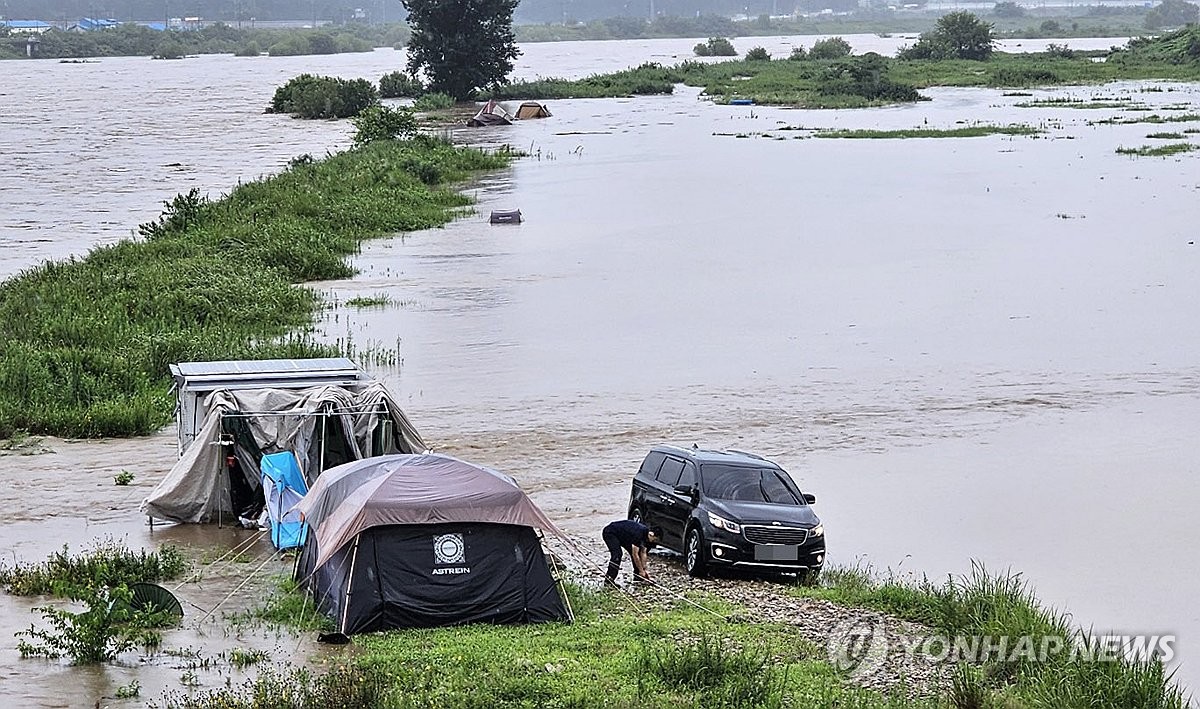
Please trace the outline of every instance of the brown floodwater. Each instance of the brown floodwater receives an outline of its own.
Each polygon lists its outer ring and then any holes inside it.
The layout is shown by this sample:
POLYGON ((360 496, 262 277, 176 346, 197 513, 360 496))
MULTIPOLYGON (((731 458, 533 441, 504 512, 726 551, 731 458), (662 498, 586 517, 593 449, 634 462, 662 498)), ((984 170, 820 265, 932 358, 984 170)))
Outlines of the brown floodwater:
MULTIPOLYGON (((929 90, 929 103, 849 112, 714 106, 685 88, 672 97, 551 102, 554 118, 455 135, 466 142, 517 145, 532 156, 470 185, 479 213, 438 229, 366 245, 354 280, 317 284, 334 301, 320 335, 400 360, 376 369, 435 448, 510 471, 563 528, 585 537, 625 511, 630 477, 648 446, 661 441, 744 448, 775 457, 813 494, 829 533, 832 562, 935 577, 969 570, 972 560, 1023 572, 1044 599, 1098 630, 1178 635, 1181 677, 1195 686, 1200 617, 1187 590, 1200 563, 1187 540, 1199 533, 1193 423, 1200 419, 1200 253, 1194 245, 1200 157, 1125 158, 1115 148, 1147 144, 1157 125, 1094 125, 1094 119, 1146 115, 1117 109, 1016 108, 1023 98, 983 89, 929 90), (946 128, 963 122, 1027 123, 1047 129, 1041 136, 911 140, 826 140, 785 128, 946 128), (527 221, 518 226, 489 226, 487 211, 520 207, 527 221), (341 305, 355 295, 390 296, 385 308, 357 309, 341 305)), ((212 193, 279 168, 292 155, 340 148, 349 133, 344 122, 302 122, 260 113, 275 85, 302 71, 374 78, 401 63, 394 51, 366 55, 267 59, 204 57, 175 63, 121 58, 80 65, 11 61, 0 68, 0 144, 9 164, 0 174, 0 274, 124 237, 175 193, 195 186, 212 193)), ((175 458, 170 431, 136 441, 45 441, 40 448, 0 457, 5 479, 2 558, 28 560, 111 535, 135 545, 180 542, 207 561, 248 540, 244 558, 178 587, 189 616, 164 646, 195 649, 214 662, 196 669, 181 657, 128 655, 112 666, 84 669, 17 657, 11 633, 29 626, 41 601, 0 596, 0 698, 27 706, 92 706, 135 678, 148 698, 190 682, 213 687, 242 676, 219 657, 234 647, 263 649, 275 662, 300 661, 316 652, 309 638, 225 621, 288 568, 254 532, 212 527, 147 527, 136 506, 175 458), (128 488, 111 482, 125 468, 136 474, 128 488)), ((685 59, 694 40, 527 45, 521 75, 580 75, 639 63, 685 59)), ((1198 111, 1200 91, 1195 85, 1127 83, 1033 92, 1033 98, 1100 97, 1148 106, 1165 115, 1198 111)), ((890 51, 905 39, 852 38, 857 50, 890 51)), ((756 40, 775 54, 814 38, 756 40)))

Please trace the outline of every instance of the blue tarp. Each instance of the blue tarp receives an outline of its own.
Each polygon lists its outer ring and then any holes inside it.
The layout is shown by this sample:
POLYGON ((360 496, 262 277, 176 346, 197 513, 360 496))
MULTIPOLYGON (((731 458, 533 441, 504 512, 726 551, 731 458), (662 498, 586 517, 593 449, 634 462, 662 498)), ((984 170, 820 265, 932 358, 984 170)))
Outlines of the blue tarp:
POLYGON ((303 546, 306 537, 307 525, 286 513, 307 494, 307 486, 298 464, 296 457, 291 451, 264 455, 260 462, 266 507, 271 529, 271 540, 275 547, 281 550, 303 546))

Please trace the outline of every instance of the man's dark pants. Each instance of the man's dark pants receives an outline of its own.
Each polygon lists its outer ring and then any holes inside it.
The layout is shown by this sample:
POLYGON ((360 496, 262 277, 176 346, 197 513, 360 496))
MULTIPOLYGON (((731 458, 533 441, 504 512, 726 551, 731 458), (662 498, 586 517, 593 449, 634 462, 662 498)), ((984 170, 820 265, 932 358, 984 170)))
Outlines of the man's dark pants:
POLYGON ((602 538, 610 553, 610 559, 606 575, 607 581, 614 582, 619 572, 620 566, 622 559, 622 547, 615 535, 607 531, 603 531, 602 538))

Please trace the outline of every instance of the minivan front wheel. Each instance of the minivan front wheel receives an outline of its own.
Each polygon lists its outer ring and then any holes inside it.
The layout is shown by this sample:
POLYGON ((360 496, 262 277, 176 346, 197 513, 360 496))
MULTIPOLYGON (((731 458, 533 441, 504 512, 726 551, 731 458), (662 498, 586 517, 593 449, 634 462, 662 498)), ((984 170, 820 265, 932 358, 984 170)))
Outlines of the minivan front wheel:
POLYGON ((699 528, 693 527, 687 534, 685 545, 685 563, 688 574, 693 577, 701 578, 705 576, 707 561, 705 557, 703 536, 699 528))
POLYGON ((629 511, 628 518, 633 521, 640 523, 645 524, 644 517, 640 509, 636 506, 632 506, 629 511))

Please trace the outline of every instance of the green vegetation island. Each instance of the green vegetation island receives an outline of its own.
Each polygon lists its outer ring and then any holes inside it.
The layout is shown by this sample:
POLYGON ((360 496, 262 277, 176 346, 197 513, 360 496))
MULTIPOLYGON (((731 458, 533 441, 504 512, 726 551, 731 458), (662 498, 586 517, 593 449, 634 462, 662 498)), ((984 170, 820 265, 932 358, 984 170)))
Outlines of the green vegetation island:
POLYGON ((720 104, 738 100, 759 104, 825 108, 852 108, 922 100, 919 89, 938 86, 971 87, 1029 87, 1093 84, 1122 80, 1200 80, 1200 27, 1191 26, 1153 38, 1131 39, 1125 47, 1096 52, 1082 52, 1054 44, 1043 52, 1014 54, 994 51, 995 36, 990 24, 965 11, 944 15, 933 28, 893 58, 873 53, 851 56, 849 45, 837 37, 817 43, 811 50, 796 49, 789 57, 771 58, 763 48, 751 48, 742 59, 707 63, 689 60, 670 67, 650 62, 636 68, 574 80, 552 78, 498 85, 486 94, 495 99, 534 99, 591 98, 672 93, 678 84, 703 88, 703 95, 720 104))

